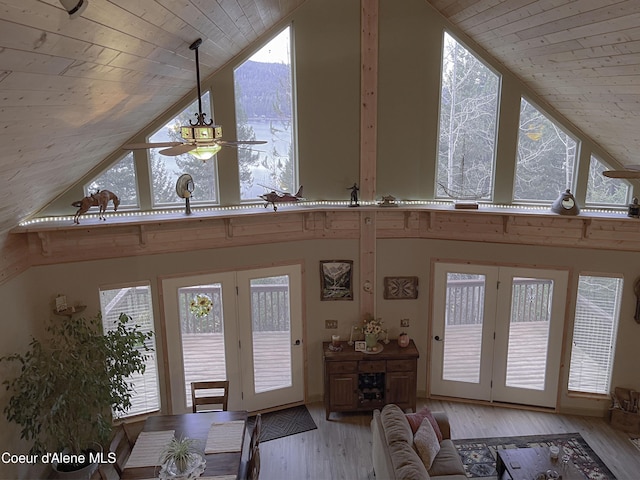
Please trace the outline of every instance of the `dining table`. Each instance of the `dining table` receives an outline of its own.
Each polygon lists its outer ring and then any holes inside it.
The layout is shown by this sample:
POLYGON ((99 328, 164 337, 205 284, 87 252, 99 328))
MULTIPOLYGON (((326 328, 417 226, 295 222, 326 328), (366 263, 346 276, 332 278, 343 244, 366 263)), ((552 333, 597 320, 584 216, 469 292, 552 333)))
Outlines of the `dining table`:
POLYGON ((185 437, 197 440, 201 444, 206 462, 205 468, 200 478, 208 478, 225 480, 234 478, 241 479, 245 477, 248 457, 248 445, 250 435, 246 434, 248 413, 244 411, 219 411, 167 415, 155 415, 147 418, 134 446, 121 476, 122 480, 142 480, 158 478, 160 470, 158 449, 162 449, 174 436, 179 439, 185 437))

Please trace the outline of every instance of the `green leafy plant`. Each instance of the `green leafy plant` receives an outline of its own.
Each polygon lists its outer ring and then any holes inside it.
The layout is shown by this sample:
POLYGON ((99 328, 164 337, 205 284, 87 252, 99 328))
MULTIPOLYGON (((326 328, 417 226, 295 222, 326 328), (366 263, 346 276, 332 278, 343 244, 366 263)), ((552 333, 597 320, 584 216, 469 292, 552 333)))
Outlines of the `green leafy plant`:
POLYGON ((199 443, 197 440, 185 437, 178 439, 174 437, 168 445, 163 451, 160 458, 161 464, 170 469, 170 465, 174 463, 177 474, 184 474, 192 467, 194 462, 201 458, 200 450, 198 447, 199 443))
POLYGON ((126 379, 134 373, 144 373, 150 347, 145 344, 152 336, 152 332, 141 332, 139 325, 131 325, 131 317, 122 313, 116 323, 116 328, 103 334, 101 317, 99 313, 93 318, 72 317, 63 321, 52 321, 46 328, 47 335, 44 340, 32 339, 27 352, 23 354, 18 353, 2 357, 0 361, 17 364, 21 367, 18 375, 3 382, 11 396, 4 410, 7 419, 21 426, 21 438, 34 442, 30 453, 58 452, 65 450, 72 454, 79 454, 95 443, 107 444, 111 433, 112 415, 126 412, 131 406, 132 390, 126 379))

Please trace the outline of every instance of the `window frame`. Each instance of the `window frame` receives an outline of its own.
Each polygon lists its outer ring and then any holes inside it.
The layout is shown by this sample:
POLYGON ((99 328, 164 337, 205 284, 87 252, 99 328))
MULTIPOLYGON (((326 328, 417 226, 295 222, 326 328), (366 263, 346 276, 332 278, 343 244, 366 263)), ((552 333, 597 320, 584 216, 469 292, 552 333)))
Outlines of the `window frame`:
MULTIPOLYGON (((163 404, 161 393, 162 389, 161 378, 159 367, 158 342, 157 327, 153 304, 153 289, 150 281, 139 281, 135 282, 126 282, 114 284, 98 285, 98 297, 102 319, 102 327, 105 332, 106 328, 102 302, 102 291, 120 290, 128 288, 135 288, 144 287, 148 288, 149 297, 148 300, 149 312, 151 317, 149 331, 153 331, 153 336, 151 339, 153 350, 148 353, 153 357, 147 360, 147 365, 151 362, 155 363, 155 379, 157 387, 156 397, 158 402, 153 408, 140 412, 131 413, 131 410, 125 414, 117 417, 114 414, 114 420, 121 420, 137 418, 160 412, 163 404)), ((134 391, 132 399, 136 394, 134 386, 133 391, 134 391)), ((148 375, 148 368, 143 375, 148 375)), ((132 315, 132 319, 135 323, 136 319, 132 315)))
MULTIPOLYGON (((150 204, 152 210, 180 208, 184 206, 184 200, 180 199, 176 196, 176 201, 172 202, 156 202, 153 183, 154 172, 152 166, 152 161, 151 150, 159 150, 165 147, 153 148, 145 149, 146 161, 149 174, 149 186, 150 204)), ((216 153, 211 158, 205 161, 213 163, 213 187, 217 197, 213 200, 198 200, 196 195, 189 200, 192 206, 221 206, 221 198, 218 163, 218 157, 216 153)), ((198 103, 197 94, 193 101, 189 103, 172 116, 162 125, 145 136, 147 143, 151 143, 155 142, 151 138, 163 129, 171 122, 182 114, 194 104, 198 103)), ((215 124, 214 116, 213 97, 213 92, 209 89, 204 89, 201 93, 201 97, 203 104, 203 109, 206 114, 208 108, 211 113, 210 120, 215 124), (208 99, 202 97, 208 97, 208 99)), ((195 187, 197 192, 198 184, 194 178, 195 187)), ((175 189, 175 182, 172 187, 175 189)), ((180 156, 170 157, 177 158, 180 156)))
MULTIPOLYGON (((249 53, 243 56, 233 67, 233 84, 234 114, 236 121, 236 130, 238 125, 237 104, 235 85, 235 74, 236 70, 249 61, 256 54, 287 29, 289 30, 289 58, 290 62, 289 66, 291 85, 291 144, 290 148, 293 158, 291 164, 292 172, 292 182, 291 189, 288 193, 294 194, 300 187, 299 171, 300 173, 299 159, 298 118, 296 76, 295 35, 294 22, 289 22, 270 36, 263 42, 249 53)), ((252 204, 260 201, 259 197, 242 199, 242 187, 239 170, 240 166, 238 161, 238 199, 240 204, 252 204)), ((267 188, 263 193, 268 193, 267 188)), ((275 186, 268 185, 270 188, 275 186)))
MULTIPOLYGON (((116 160, 107 167, 103 169, 89 180, 83 184, 83 191, 85 196, 89 196, 91 193, 95 193, 90 190, 90 185, 103 175, 130 155, 132 161, 134 173, 134 180, 136 195, 136 204, 130 204, 122 203, 122 198, 118 208, 120 210, 140 210, 141 206, 140 195, 140 190, 138 182, 138 177, 137 166, 134 153, 132 150, 128 150, 116 160)), ((117 192, 114 191, 114 193, 120 197, 117 192)))
POLYGON ((447 35, 473 55, 475 59, 498 78, 495 118, 495 126, 494 143, 492 156, 491 169, 490 191, 487 197, 478 199, 477 201, 492 204, 494 203, 496 186, 496 175, 497 157, 500 139, 499 136, 500 118, 502 102, 503 74, 487 62, 482 56, 478 54, 456 35, 450 30, 443 28, 441 44, 440 77, 438 95, 438 110, 436 146, 434 168, 434 183, 433 198, 436 200, 454 200, 447 195, 438 193, 441 188, 438 182, 438 168, 440 152, 441 121, 442 99, 443 79, 445 55, 445 39, 447 35))
MULTIPOLYGON (((619 179, 620 182, 626 185, 627 189, 625 200, 623 204, 588 202, 587 198, 589 194, 589 179, 588 177, 585 186, 585 207, 590 208, 603 208, 619 210, 626 210, 628 206, 631 202, 633 197, 633 185, 628 181, 624 179, 619 179)), ((599 155, 591 150, 589 157, 589 160, 586 169, 590 172, 592 161, 595 160, 601 164, 607 169, 615 169, 599 155)), ((608 180, 614 180, 613 178, 608 180)))
POLYGON ((567 382, 566 386, 568 396, 572 397, 601 398, 610 396, 611 384, 615 362, 617 338, 620 325, 620 317, 624 286, 624 274, 593 272, 580 272, 577 276, 575 303, 575 309, 573 315, 573 320, 571 326, 571 347, 569 351, 567 374, 567 382), (615 312, 613 316, 613 327, 610 333, 611 337, 611 350, 608 361, 607 384, 606 391, 598 391, 600 392, 574 389, 570 388, 570 383, 575 342, 576 330, 576 324, 578 312, 578 299, 580 280, 583 277, 608 278, 618 279, 622 282, 617 293, 617 298, 614 306, 615 312))
POLYGON ((573 162, 571 184, 558 191, 558 196, 568 188, 575 196, 578 179, 578 169, 582 166, 580 161, 583 144, 581 139, 567 128, 567 127, 538 103, 523 92, 520 96, 516 142, 513 163, 512 191, 511 200, 512 205, 531 206, 550 206, 556 198, 551 200, 531 199, 515 199, 516 191, 518 164, 518 152, 521 134, 521 123, 522 101, 524 100, 533 107, 550 122, 576 142, 574 157, 573 162))

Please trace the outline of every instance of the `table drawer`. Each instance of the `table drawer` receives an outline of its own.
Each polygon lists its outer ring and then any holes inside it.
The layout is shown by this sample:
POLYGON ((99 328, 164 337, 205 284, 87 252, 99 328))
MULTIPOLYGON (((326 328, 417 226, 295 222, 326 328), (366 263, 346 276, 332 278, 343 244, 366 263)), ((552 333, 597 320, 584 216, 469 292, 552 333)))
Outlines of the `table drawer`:
POLYGON ((327 362, 327 369, 329 374, 340 373, 356 373, 358 370, 358 361, 346 361, 344 362, 327 362))
POLYGON ((415 369, 416 361, 411 359, 404 360, 387 360, 387 371, 412 371, 415 369))
POLYGON ((358 365, 358 371, 361 372, 371 373, 378 372, 384 372, 386 368, 386 360, 377 360, 375 361, 360 361, 358 365))

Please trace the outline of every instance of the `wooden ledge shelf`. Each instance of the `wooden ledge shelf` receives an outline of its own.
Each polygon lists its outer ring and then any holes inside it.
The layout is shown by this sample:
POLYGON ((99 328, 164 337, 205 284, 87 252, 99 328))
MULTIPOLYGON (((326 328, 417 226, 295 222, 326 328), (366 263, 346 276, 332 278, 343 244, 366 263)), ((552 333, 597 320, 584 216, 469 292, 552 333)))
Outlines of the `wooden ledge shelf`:
POLYGON ((39 222, 15 228, 12 235, 26 236, 33 265, 195 250, 294 241, 322 239, 361 239, 361 223, 375 216, 373 231, 376 239, 392 239, 413 238, 484 242, 627 251, 637 251, 640 239, 640 219, 628 218, 625 214, 583 213, 577 216, 563 216, 542 210, 490 207, 481 207, 477 210, 454 209, 452 205, 426 205, 389 207, 369 206, 364 207, 287 205, 279 207, 278 212, 259 206, 234 210, 195 212, 189 215, 179 212, 156 215, 133 214, 120 217, 110 217, 105 221, 81 217, 81 225, 75 225, 71 221, 39 222))
POLYGON ((81 305, 80 306, 70 307, 60 311, 54 309, 53 312, 56 315, 61 316, 65 316, 70 318, 74 315, 79 314, 85 311, 87 306, 81 305))

